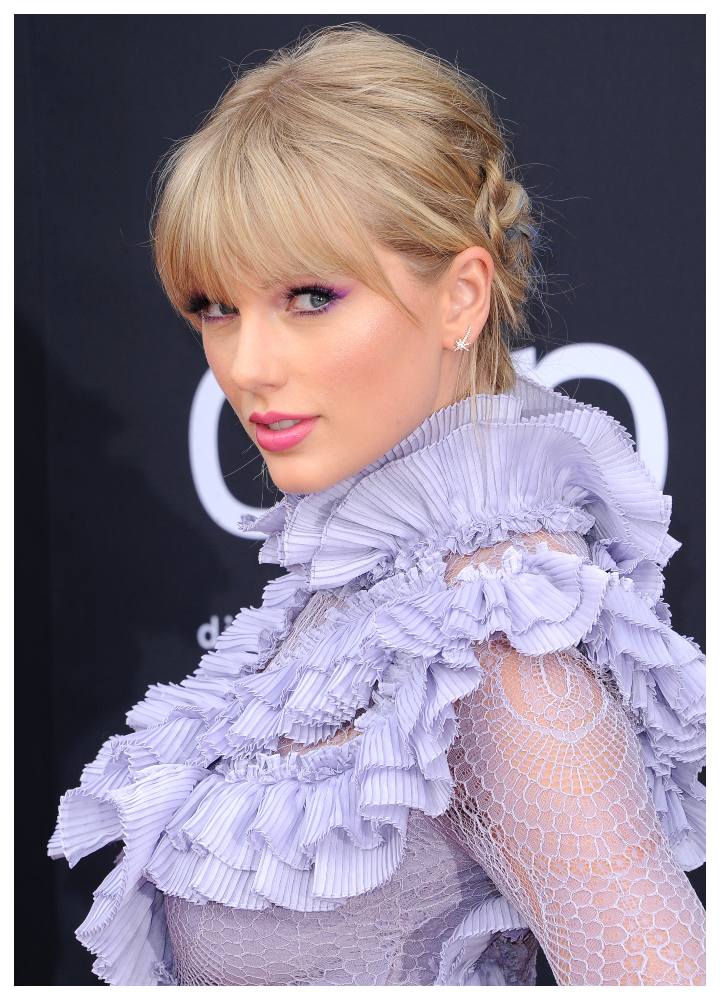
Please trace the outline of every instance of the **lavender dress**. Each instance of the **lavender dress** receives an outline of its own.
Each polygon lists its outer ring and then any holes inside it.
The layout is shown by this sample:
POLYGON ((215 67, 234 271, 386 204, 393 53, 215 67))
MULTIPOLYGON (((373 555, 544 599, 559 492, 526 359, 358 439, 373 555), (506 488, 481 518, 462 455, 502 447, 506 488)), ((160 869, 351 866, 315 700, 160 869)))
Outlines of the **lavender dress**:
POLYGON ((261 606, 243 609, 193 673, 177 684, 154 684, 126 716, 132 732, 109 737, 61 802, 48 853, 71 863, 115 840, 124 846, 75 936, 95 955, 94 974, 113 985, 272 984, 534 985, 537 947, 542 946, 559 984, 704 983, 704 911, 685 874, 705 861, 705 788, 696 778, 705 761, 705 660, 697 642, 672 630, 662 570, 680 544, 668 534, 671 506, 641 462, 628 432, 605 412, 519 376, 511 392, 462 400, 429 416, 405 439, 360 472, 316 494, 287 494, 270 510, 240 523, 268 534, 258 558, 285 568, 264 590, 261 606))

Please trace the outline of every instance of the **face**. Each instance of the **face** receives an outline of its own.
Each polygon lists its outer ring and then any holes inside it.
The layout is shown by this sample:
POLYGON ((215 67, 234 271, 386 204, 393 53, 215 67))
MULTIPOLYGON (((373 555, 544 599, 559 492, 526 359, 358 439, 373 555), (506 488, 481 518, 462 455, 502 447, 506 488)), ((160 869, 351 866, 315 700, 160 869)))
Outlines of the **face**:
POLYGON ((488 317, 492 259, 485 249, 472 247, 457 256, 449 272, 433 287, 422 286, 399 255, 375 243, 374 250, 397 294, 422 321, 418 328, 395 305, 354 278, 340 273, 321 283, 311 274, 299 274, 292 286, 259 291, 238 284, 231 304, 205 304, 192 320, 201 333, 207 360, 222 390, 249 437, 258 448, 278 489, 289 494, 317 492, 363 469, 408 435, 432 412, 454 401, 460 362, 468 354, 453 347, 471 324, 470 345, 488 317), (315 418, 299 427, 310 431, 285 447, 280 435, 250 418, 269 411, 315 418))

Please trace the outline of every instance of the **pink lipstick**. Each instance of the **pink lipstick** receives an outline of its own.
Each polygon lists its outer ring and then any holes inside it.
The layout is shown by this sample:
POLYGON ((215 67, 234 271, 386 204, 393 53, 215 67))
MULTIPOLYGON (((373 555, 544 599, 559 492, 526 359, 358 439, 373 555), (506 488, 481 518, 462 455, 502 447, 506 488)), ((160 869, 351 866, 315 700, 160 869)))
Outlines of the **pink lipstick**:
POLYGON ((262 422, 255 413, 249 418, 256 424, 256 437, 258 445, 267 451, 280 451, 294 446, 306 437, 314 427, 317 417, 295 418, 285 414, 277 414, 273 411, 263 416, 262 422), (290 427, 279 429, 273 429, 267 425, 266 421, 290 420, 297 419, 297 423, 290 427))

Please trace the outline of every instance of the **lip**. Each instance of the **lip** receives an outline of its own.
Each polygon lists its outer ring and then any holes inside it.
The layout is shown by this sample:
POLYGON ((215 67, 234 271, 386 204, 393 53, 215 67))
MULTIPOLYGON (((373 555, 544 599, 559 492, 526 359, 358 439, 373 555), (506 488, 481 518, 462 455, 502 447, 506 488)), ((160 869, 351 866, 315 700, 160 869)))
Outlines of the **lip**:
MULTIPOLYGON (((308 418, 300 418, 300 422, 291 428, 279 430, 272 430, 263 423, 256 421, 256 439, 259 446, 268 451, 278 451, 285 450, 299 443, 311 432, 318 418, 312 417, 308 418)), ((299 419, 283 416, 278 418, 273 417, 273 421, 277 419, 299 419)))
POLYGON ((250 422, 265 424, 290 419, 312 419, 312 415, 300 414, 282 413, 278 411, 268 411, 263 414, 253 410, 249 418, 250 422))

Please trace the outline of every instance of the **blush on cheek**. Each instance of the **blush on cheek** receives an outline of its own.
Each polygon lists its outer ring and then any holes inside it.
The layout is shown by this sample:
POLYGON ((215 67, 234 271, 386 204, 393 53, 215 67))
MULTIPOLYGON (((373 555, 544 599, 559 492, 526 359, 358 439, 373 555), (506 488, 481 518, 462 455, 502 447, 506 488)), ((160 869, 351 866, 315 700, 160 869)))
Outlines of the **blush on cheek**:
POLYGON ((328 363, 330 384, 341 385, 348 390, 356 389, 358 394, 374 394, 383 383, 390 384, 396 380, 399 340, 392 320, 389 314, 386 319, 373 316, 369 322, 367 316, 356 331, 351 327, 343 332, 338 350, 328 363))

